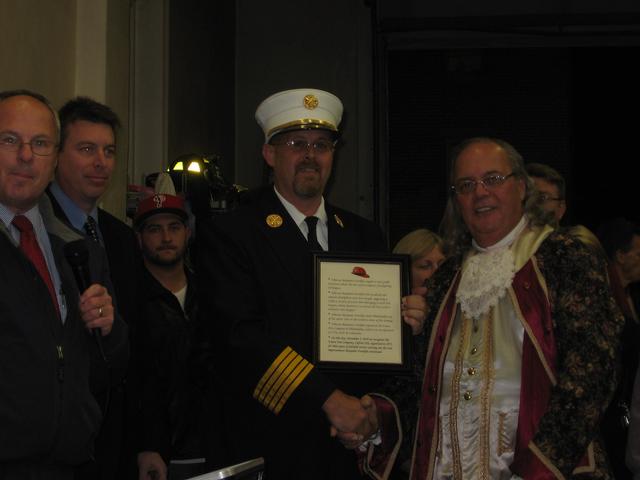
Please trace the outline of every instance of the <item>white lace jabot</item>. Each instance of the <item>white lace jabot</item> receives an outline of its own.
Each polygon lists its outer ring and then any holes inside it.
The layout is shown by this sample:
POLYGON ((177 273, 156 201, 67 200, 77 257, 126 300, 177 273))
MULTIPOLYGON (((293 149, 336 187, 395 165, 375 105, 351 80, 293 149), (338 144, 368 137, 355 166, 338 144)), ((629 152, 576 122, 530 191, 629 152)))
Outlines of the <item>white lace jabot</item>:
POLYGON ((512 231, 496 244, 486 248, 482 248, 473 242, 476 252, 472 252, 465 260, 463 265, 462 274, 456 297, 464 314, 473 319, 479 319, 504 296, 512 282, 515 274, 515 260, 513 252, 510 247, 527 225, 527 220, 524 215, 512 231))

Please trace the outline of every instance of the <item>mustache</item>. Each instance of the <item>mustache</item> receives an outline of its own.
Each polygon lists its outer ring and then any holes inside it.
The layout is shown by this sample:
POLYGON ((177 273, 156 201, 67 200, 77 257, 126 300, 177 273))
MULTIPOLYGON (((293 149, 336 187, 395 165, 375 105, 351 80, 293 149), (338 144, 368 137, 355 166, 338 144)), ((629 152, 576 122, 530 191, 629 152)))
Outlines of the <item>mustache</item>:
POLYGON ((315 160, 305 160, 296 166, 296 173, 297 173, 305 169, 312 168, 316 170, 319 170, 320 168, 318 164, 315 160))

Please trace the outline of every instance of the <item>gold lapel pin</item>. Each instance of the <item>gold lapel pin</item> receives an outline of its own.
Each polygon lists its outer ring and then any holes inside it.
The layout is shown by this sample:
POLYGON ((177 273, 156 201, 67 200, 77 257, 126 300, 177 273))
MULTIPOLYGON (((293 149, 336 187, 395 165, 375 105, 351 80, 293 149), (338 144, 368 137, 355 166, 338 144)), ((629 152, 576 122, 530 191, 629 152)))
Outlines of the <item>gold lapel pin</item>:
POLYGON ((334 218, 337 224, 342 228, 344 228, 344 225, 340 217, 336 214, 334 214, 334 218))
POLYGON ((269 227, 274 228, 278 228, 283 224, 283 220, 281 216, 277 214, 271 214, 266 217, 266 222, 269 227))

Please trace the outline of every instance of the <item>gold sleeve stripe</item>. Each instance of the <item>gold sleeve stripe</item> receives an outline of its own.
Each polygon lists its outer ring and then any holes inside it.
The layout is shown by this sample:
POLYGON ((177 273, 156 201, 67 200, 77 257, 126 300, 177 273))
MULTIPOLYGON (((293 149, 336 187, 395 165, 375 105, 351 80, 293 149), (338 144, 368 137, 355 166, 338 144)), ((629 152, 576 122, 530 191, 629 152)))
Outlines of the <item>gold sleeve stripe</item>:
POLYGON ((300 372, 309 362, 302 357, 298 357, 298 361, 292 362, 283 374, 278 382, 272 388, 267 400, 263 402, 272 412, 282 396, 283 393, 296 378, 300 372))
POLYGON ((314 367, 314 365, 308 362, 304 369, 296 379, 291 383, 289 387, 285 392, 281 399, 275 407, 274 412, 276 415, 280 412, 284 405, 288 400, 291 395, 295 390, 311 371, 314 367))
MULTIPOLYGON (((260 400, 261 390, 266 387, 268 389, 270 385, 265 385, 269 382, 269 384, 273 382, 272 375, 279 366, 290 354, 297 355, 288 345, 278 356, 272 363, 265 373, 261 378, 258 383, 255 389, 253 394, 254 398, 260 400)), ((264 396, 264 393, 261 395, 264 396)))
POLYGON ((289 382, 289 378, 295 378, 292 374, 300 364, 308 363, 303 357, 296 355, 286 366, 283 364, 284 369, 278 369, 278 375, 273 375, 275 381, 270 383, 268 391, 264 397, 259 400, 271 410, 274 397, 278 397, 278 392, 283 388, 282 385, 287 385, 289 382))
POLYGON ((302 382, 313 368, 312 364, 292 349, 287 346, 278 356, 266 371, 258 383, 253 393, 253 397, 277 415, 291 395, 302 382))

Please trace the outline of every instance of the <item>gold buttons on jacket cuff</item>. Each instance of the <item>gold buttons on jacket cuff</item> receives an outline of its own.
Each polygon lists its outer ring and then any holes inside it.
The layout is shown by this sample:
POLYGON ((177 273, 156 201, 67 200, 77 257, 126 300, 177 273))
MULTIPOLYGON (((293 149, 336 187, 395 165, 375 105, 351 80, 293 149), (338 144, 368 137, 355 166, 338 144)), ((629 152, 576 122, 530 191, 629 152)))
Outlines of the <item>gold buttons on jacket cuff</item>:
POLYGON ((468 374, 472 376, 476 374, 476 369, 474 367, 470 367, 469 369, 468 367, 468 374))
POLYGON ((470 401, 472 397, 472 393, 468 391, 466 392, 465 392, 463 396, 465 400, 470 401))

